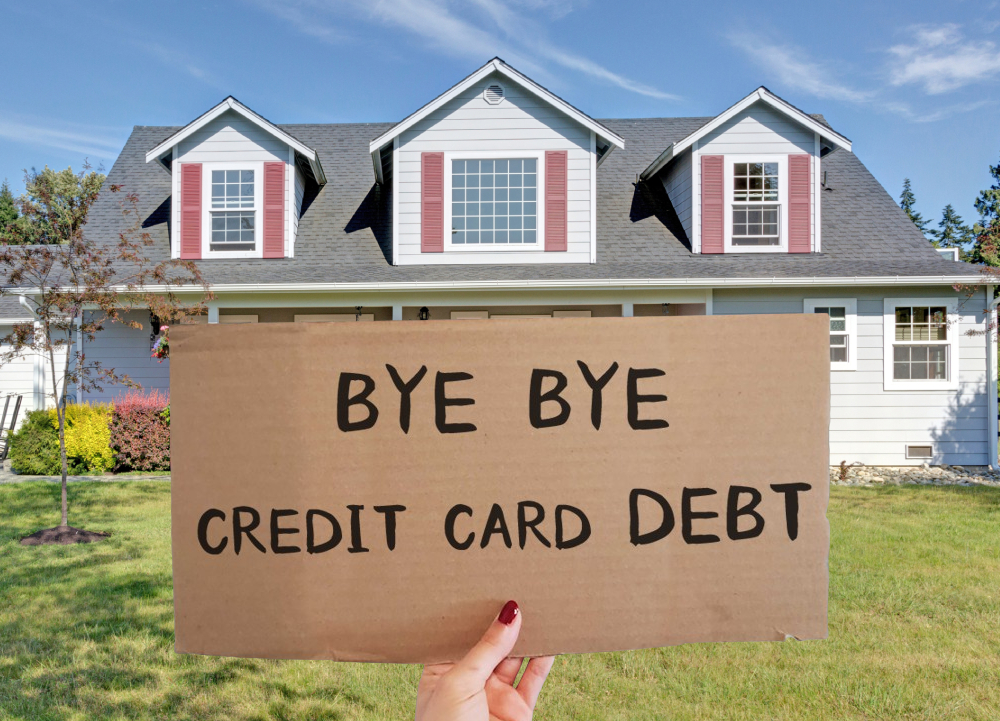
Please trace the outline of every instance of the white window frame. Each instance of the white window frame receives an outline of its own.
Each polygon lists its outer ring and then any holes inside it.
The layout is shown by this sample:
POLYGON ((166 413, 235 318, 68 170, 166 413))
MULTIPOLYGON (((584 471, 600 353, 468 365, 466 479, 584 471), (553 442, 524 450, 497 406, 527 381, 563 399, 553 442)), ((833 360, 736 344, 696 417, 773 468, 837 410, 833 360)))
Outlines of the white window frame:
POLYGON ((959 386, 960 362, 960 316, 958 312, 958 302, 956 298, 927 297, 923 298, 884 298, 883 333, 884 344, 883 351, 883 386, 886 391, 943 390, 956 390, 959 386), (945 306, 947 316, 947 340, 943 342, 907 342, 906 345, 947 345, 947 380, 898 380, 893 377, 895 334, 895 315, 897 307, 915 307, 945 306))
MULTIPOLYGON (((220 161, 202 163, 202 205, 203 211, 202 234, 202 259, 228 258, 263 258, 263 240, 262 236, 264 161, 220 161), (211 198, 212 170, 254 170, 254 208, 255 246, 254 251, 211 251, 211 224, 213 211, 211 198)), ((218 209, 218 213, 230 210, 237 212, 246 212, 239 209, 218 209)))
POLYGON ((545 150, 529 150, 527 151, 445 151, 444 156, 445 169, 444 188, 444 227, 445 241, 444 248, 446 252, 516 252, 520 251, 533 252, 543 252, 545 248, 544 238, 545 204, 544 198, 545 166, 545 150), (481 159, 485 160, 508 159, 526 159, 535 159, 537 172, 536 183, 537 194, 536 201, 536 243, 471 245, 451 243, 452 232, 452 160, 481 159))
POLYGON ((753 154, 724 154, 724 182, 725 196, 724 231, 724 253, 788 253, 788 154, 753 154), (745 205, 779 205, 779 241, 778 245, 764 246, 733 245, 733 208, 734 204, 745 205), (734 166, 738 163, 759 163, 778 163, 779 184, 777 201, 734 201, 734 166))
POLYGON ((848 338, 848 360, 844 362, 838 362, 830 361, 831 371, 857 371, 857 298, 805 298, 803 309, 804 314, 814 314, 816 308, 835 307, 845 307, 846 329, 845 333, 848 338))

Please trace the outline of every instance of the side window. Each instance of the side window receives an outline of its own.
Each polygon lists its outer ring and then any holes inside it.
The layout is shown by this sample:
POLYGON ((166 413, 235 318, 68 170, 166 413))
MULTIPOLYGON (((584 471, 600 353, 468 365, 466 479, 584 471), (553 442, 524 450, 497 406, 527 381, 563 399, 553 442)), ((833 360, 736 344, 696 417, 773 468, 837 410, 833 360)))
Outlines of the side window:
POLYGON ((895 307, 895 324, 893 344, 893 379, 898 380, 947 380, 949 375, 949 352, 947 318, 947 309, 943 306, 907 306, 895 307))
POLYGON ((824 314, 828 317, 831 371, 857 370, 857 301, 853 298, 840 298, 838 299, 804 299, 804 313, 824 314))
POLYGON ((958 388, 959 363, 958 344, 959 340, 957 302, 953 299, 885 299, 884 304, 883 324, 884 346, 884 389, 889 390, 931 390, 958 388))

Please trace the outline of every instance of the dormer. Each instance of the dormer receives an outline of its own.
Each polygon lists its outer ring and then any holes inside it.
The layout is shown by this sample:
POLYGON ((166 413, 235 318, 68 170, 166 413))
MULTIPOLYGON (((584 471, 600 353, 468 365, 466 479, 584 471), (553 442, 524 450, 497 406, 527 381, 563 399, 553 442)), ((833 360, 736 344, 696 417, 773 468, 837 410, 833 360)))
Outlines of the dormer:
POLYGON ((596 177, 598 166, 615 147, 625 147, 621 137, 495 57, 494 59, 372 141, 370 147, 376 183, 391 186, 393 202, 393 264, 596 263, 596 177))
POLYGON ((317 152, 230 96, 207 112, 173 134, 147 153, 146 162, 158 162, 172 175, 171 230, 171 257, 187 259, 250 258, 294 258, 296 235, 307 185, 326 183, 317 152))
POLYGON ((641 181, 662 183, 691 244, 692 252, 703 254, 756 253, 821 253, 821 157, 835 148, 851 153, 851 142, 814 117, 807 114, 761 87, 681 140, 670 144, 640 176, 641 181))

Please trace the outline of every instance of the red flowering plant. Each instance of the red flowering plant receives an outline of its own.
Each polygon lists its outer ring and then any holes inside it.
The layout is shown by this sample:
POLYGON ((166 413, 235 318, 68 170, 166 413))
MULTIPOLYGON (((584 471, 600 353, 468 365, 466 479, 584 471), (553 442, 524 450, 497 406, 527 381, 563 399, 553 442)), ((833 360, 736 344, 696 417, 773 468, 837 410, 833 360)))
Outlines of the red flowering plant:
POLYGON ((165 325, 161 327, 161 333, 157 339, 152 350, 151 357, 156 359, 160 362, 169 357, 169 347, 168 336, 169 326, 165 325))

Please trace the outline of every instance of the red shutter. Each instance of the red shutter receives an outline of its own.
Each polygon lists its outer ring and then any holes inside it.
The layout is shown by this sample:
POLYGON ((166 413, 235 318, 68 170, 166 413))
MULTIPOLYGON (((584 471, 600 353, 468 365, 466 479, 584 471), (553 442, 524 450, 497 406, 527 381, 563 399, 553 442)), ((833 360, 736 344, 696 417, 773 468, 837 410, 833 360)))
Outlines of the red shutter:
POLYGON ((701 254, 715 254, 724 252, 724 156, 702 155, 701 160, 701 254))
POLYGON ((422 152, 421 157, 421 252, 443 252, 444 248, 444 153, 422 152))
POLYGON ((546 151, 545 159, 545 251, 567 251, 567 178, 568 156, 567 151, 546 151))
POLYGON ((789 209, 788 232, 788 252, 793 253, 810 253, 811 246, 811 156, 807 154, 789 155, 788 161, 789 171, 789 209))
POLYGON ((284 258, 285 223, 285 174, 286 164, 282 162, 264 162, 263 208, 263 258, 284 258))
POLYGON ((202 246, 202 165, 198 163, 182 163, 181 167, 180 214, 180 258, 185 259, 200 259, 202 246))

